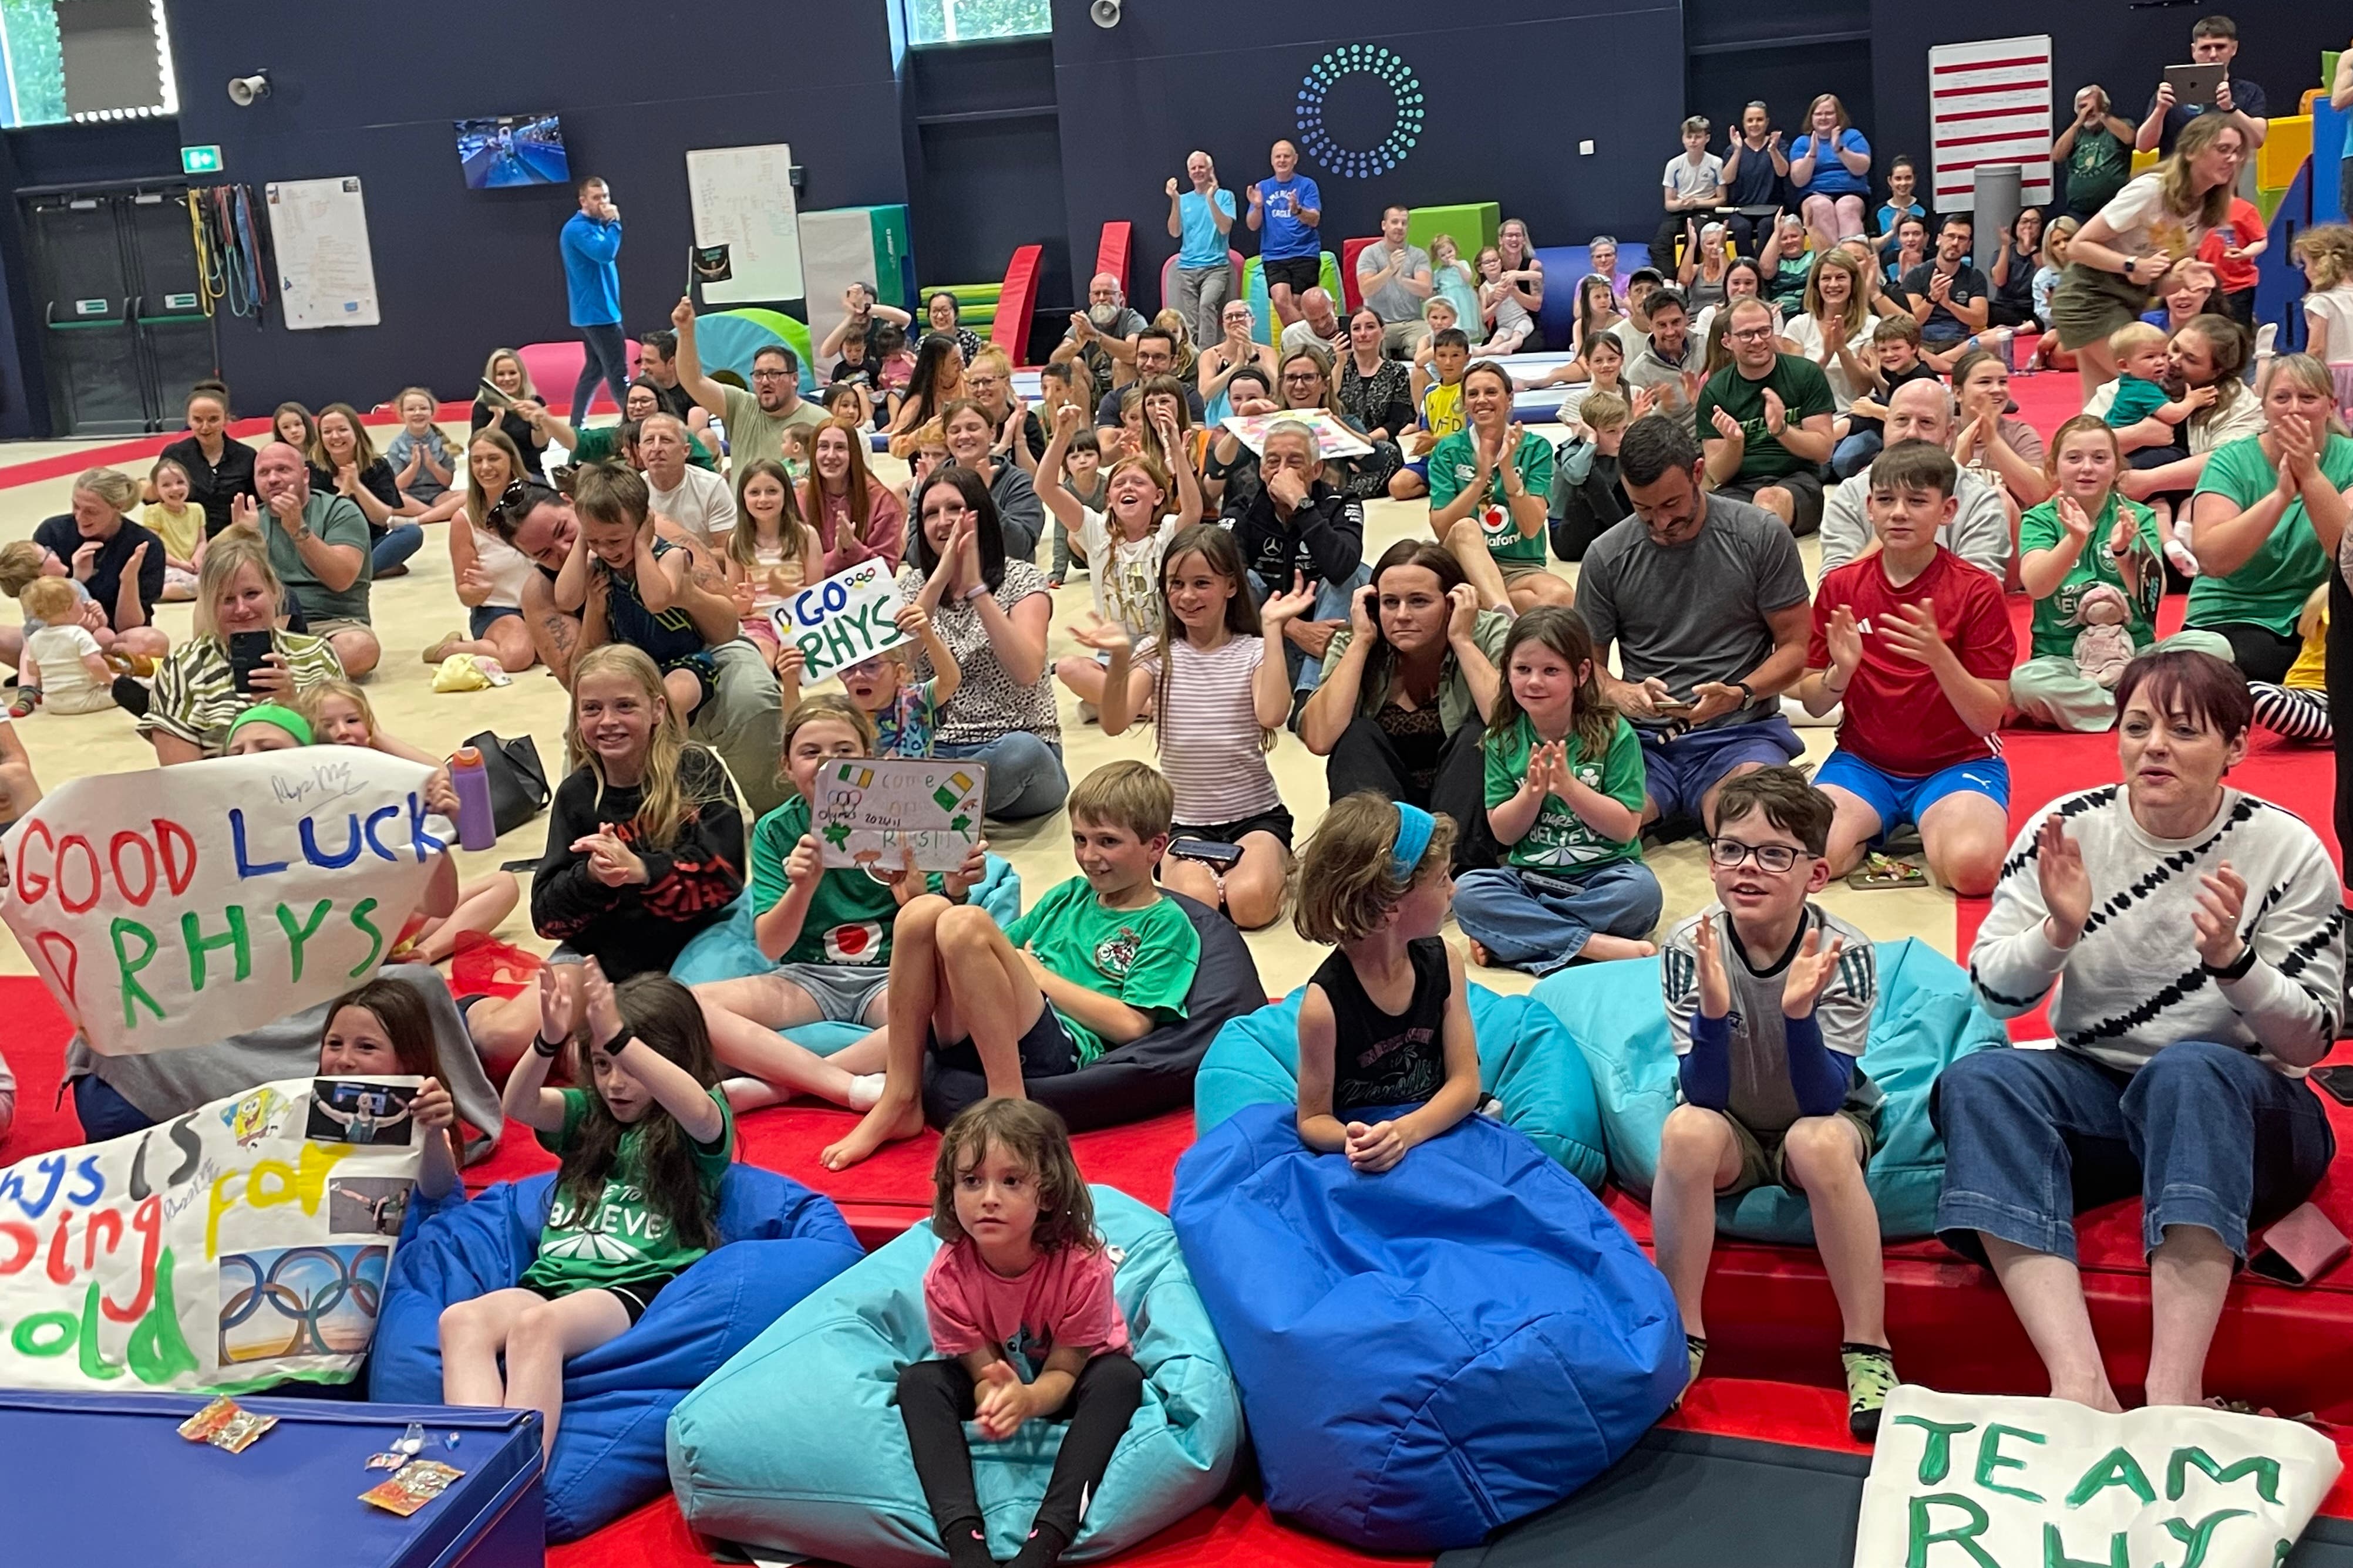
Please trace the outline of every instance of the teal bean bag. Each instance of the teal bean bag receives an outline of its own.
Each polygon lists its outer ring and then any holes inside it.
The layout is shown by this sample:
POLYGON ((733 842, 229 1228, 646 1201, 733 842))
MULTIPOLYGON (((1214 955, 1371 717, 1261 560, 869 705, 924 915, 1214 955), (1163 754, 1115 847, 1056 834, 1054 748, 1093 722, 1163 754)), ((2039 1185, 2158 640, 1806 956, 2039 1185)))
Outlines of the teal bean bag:
MULTIPOLYGON (((671 966, 670 975, 681 984, 692 985, 761 973, 776 966, 758 948, 754 933, 754 913, 746 896, 737 898, 718 921, 691 938, 671 966)), ((1020 913, 1020 878, 1007 859, 993 854, 987 856, 983 879, 970 892, 968 900, 988 910, 1001 926, 1009 925, 1020 913)))
MULTIPOLYGON (((915 1473, 894 1393, 902 1368, 934 1355, 923 1300, 923 1276, 940 1243, 926 1225, 909 1231, 803 1300, 679 1404, 667 1427, 670 1470, 680 1509, 696 1531, 751 1546, 878 1568, 928 1568, 944 1556, 915 1473)), ((1145 1398, 1087 1510, 1069 1558, 1093 1561, 1126 1550, 1219 1498, 1233 1472, 1243 1439, 1242 1415, 1229 1369, 1166 1217, 1114 1189, 1092 1187, 1100 1232, 1121 1253, 1114 1288, 1145 1377, 1145 1398)), ((1002 1561, 1018 1551, 1041 1500, 1064 1427, 1032 1422, 1004 1444, 974 1439, 975 1477, 993 1555, 1002 1561)))
MULTIPOLYGON (((1584 1056, 1556 1017, 1525 996, 1505 996, 1472 984, 1469 999, 1480 1051, 1482 1088, 1502 1101, 1504 1121, 1531 1138, 1546 1153, 1597 1193, 1608 1173, 1602 1110, 1584 1056)), ((1224 1026, 1195 1077, 1197 1140, 1249 1104, 1297 1103, 1297 1020, 1303 989, 1224 1026)))
MULTIPOLYGON (((1945 1159, 1943 1142, 1929 1120, 1929 1090, 1939 1071, 1960 1056, 2008 1043, 2002 1026, 1973 1005, 1964 970, 1916 939, 1877 945, 1879 999, 1862 1066, 1882 1089, 1881 1142, 1866 1173, 1885 1239, 1897 1240, 1931 1236, 1945 1159)), ((1558 1016, 1582 1050, 1599 1095, 1610 1173, 1620 1185, 1648 1201, 1663 1121, 1677 1102, 1678 1068, 1663 1008, 1658 959, 1584 965, 1563 970, 1538 983, 1531 995, 1558 1016)), ((1725 1235, 1758 1241, 1810 1245, 1814 1237, 1808 1206, 1801 1194, 1778 1187, 1761 1187, 1718 1204, 1717 1226, 1725 1235)))

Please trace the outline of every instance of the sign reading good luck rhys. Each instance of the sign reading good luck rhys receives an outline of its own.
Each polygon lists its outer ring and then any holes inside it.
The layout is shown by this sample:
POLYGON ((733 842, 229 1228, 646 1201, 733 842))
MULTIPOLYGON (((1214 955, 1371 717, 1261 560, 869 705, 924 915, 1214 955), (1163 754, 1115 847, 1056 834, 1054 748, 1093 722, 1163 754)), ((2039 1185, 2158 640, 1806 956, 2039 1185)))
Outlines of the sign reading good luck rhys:
POLYGON ((2278 1568, 2340 1471, 2340 1458, 2331 1441, 2299 1423, 2189 1406, 2150 1406, 2116 1416, 2056 1399, 1948 1395, 1905 1384, 1886 1404, 1860 1517, 1853 1568, 2278 1568))
POLYGON ((47 795, 0 840, 11 873, 0 913, 83 1038, 100 1054, 137 1054, 210 1043, 323 1002, 373 972, 427 890, 449 827, 428 813, 422 795, 431 771, 422 764, 360 748, 318 746, 194 763, 166 769, 75 778, 47 795))
POLYGON ((58 1389, 250 1389, 289 1380, 342 1383, 354 1376, 372 1342, 384 1287, 425 1149, 408 1111, 419 1078, 295 1079, 267 1084, 123 1138, 34 1156, 0 1171, 0 1386, 58 1389))

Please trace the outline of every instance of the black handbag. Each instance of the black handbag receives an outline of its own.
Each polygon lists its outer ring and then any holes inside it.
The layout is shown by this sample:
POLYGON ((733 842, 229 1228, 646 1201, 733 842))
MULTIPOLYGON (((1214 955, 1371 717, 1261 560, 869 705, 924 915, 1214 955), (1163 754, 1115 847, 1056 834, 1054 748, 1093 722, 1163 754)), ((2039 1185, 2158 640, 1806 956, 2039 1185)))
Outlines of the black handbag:
POLYGON ((477 750, 484 760, 497 834, 503 837, 533 820, 549 805, 552 795, 535 743, 529 734, 509 739, 486 731, 464 742, 464 745, 477 750))

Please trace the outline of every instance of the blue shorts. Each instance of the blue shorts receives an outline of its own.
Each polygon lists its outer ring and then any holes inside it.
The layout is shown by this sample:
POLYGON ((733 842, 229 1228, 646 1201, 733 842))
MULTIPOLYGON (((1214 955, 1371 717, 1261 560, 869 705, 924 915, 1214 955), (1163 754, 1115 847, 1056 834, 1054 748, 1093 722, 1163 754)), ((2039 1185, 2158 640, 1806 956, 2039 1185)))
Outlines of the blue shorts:
POLYGON ((1411 458, 1405 460, 1402 466, 1404 469, 1427 481, 1430 458, 1426 455, 1419 458, 1411 458))
POLYGON ((2011 785, 2006 762, 1999 757, 1957 763, 1920 778, 1887 773, 1843 749, 1834 751, 1815 772, 1813 781, 1817 786, 1834 785, 1862 800, 1878 816, 1881 827, 1872 842, 1878 843, 1905 823, 1915 823, 1936 802, 1954 794, 1971 793, 1989 797, 2007 811, 2011 785))
MULTIPOLYGON (((1062 1076, 1076 1071, 1081 1065, 1077 1044, 1052 1006, 1047 1004, 1017 1043, 1023 1079, 1062 1076)), ((944 1043, 927 1031, 929 1049, 945 1066, 982 1074, 986 1070, 969 1037, 953 1043, 944 1043)))
POLYGON ((1664 740, 1660 731, 1642 731, 1647 794, 1662 821, 1698 820, 1704 795, 1736 767, 1751 763, 1772 765, 1786 763, 1802 753, 1803 746, 1786 720, 1777 712, 1763 720, 1681 733, 1664 740))
POLYGON ((521 617, 522 612, 518 607, 484 605, 471 607, 470 611, 469 637, 478 640, 485 637, 489 628, 495 621, 507 616, 521 617))

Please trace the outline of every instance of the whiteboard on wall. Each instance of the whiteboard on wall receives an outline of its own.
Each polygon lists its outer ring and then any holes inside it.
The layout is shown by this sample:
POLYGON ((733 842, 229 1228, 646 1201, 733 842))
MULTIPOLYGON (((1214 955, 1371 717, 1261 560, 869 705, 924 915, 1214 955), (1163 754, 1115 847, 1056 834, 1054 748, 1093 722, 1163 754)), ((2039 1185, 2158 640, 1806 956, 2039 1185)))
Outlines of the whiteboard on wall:
POLYGON ((732 278, 701 286, 702 299, 712 304, 770 302, 802 299, 804 289, 795 195, 790 183, 791 150, 787 143, 691 151, 686 155, 696 246, 729 245, 732 278))
POLYGON ((1981 164, 2015 164, 2021 168, 2022 202, 2040 206, 2052 201, 2052 39, 2045 35, 1933 47, 1929 51, 1929 86, 1932 120, 1933 176, 1925 205, 1936 213, 1968 212, 1974 207, 1975 170, 1981 164))
POLYGON ((348 176, 268 184, 266 199, 285 325, 290 330, 381 324, 361 179, 348 176))

